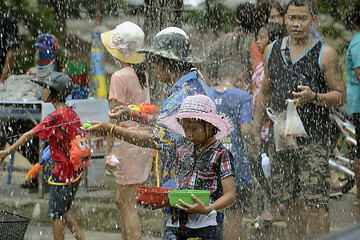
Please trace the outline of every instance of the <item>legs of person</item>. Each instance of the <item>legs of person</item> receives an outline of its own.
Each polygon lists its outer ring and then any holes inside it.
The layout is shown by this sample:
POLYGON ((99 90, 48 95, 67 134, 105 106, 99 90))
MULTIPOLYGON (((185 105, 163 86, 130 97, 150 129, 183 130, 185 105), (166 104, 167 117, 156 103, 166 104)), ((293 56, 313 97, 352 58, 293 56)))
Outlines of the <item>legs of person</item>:
MULTIPOLYGON (((73 216, 69 211, 76 194, 78 188, 79 182, 68 185, 50 185, 50 194, 48 207, 47 211, 47 215, 52 218, 52 224, 54 239, 64 239, 64 224, 66 223, 72 233, 74 234, 75 238, 80 240, 85 239, 84 235, 79 226, 76 220, 73 216)), ((52 174, 52 182, 56 184, 61 182, 58 177, 52 174)))
POLYGON ((312 239, 316 239, 322 237, 330 231, 330 223, 329 212, 326 206, 309 206, 309 215, 308 213, 309 219, 308 223, 309 229, 309 233, 312 238, 312 239))
POLYGON ((293 240, 302 239, 307 239, 306 231, 307 232, 308 215, 303 201, 292 201, 292 202, 285 205, 286 207, 286 211, 287 219, 286 224, 289 236, 289 239, 295 239, 293 240))
POLYGON ((78 240, 82 240, 86 239, 76 220, 72 214, 68 211, 63 216, 59 218, 52 218, 52 228, 53 232, 54 240, 62 240, 64 239, 65 231, 64 226, 65 226, 64 222, 73 234, 76 239, 78 240))
POLYGON ((227 240, 232 240, 232 239, 236 240, 241 239, 242 233, 242 220, 244 211, 246 211, 246 208, 251 206, 251 201, 253 189, 253 185, 246 185, 248 186, 243 186, 242 189, 238 188, 236 190, 237 195, 235 203, 225 211, 225 213, 226 217, 224 222, 225 226, 224 233, 224 239, 227 240))
MULTIPOLYGON (((254 222, 260 221, 264 220, 272 222, 280 219, 280 214, 282 207, 279 203, 274 193, 274 191, 271 187, 267 178, 266 178, 262 168, 262 158, 261 154, 259 154, 257 159, 256 160, 256 165, 252 165, 252 168, 255 176, 264 190, 265 194, 265 198, 266 198, 264 211, 258 216, 254 222)), ((262 141, 262 148, 261 153, 265 153, 269 156, 270 155, 268 149, 268 142, 266 141, 262 141)))
POLYGON ((79 240, 84 240, 85 238, 84 234, 81 229, 73 215, 69 211, 65 213, 64 213, 63 217, 65 222, 67 225, 67 226, 73 234, 76 239, 79 240))
POLYGON ((311 236, 311 239, 316 239, 323 236, 328 232, 330 228, 329 213, 326 206, 321 206, 307 205, 302 201, 297 201, 286 205, 287 223, 287 228, 290 239, 308 239, 308 236, 311 236), (310 233, 308 235, 306 233, 310 233))
POLYGON ((225 223, 224 234, 224 239, 227 240, 237 240, 241 239, 242 229, 242 218, 243 212, 241 208, 237 209, 234 208, 226 210, 226 217, 224 223, 225 223))
POLYGON ((137 188, 138 184, 128 185, 120 185, 119 183, 115 199, 115 203, 120 213, 120 222, 122 238, 125 240, 132 240, 141 239, 142 234, 141 233, 141 229, 140 220, 138 216, 138 212, 136 202, 137 188))
POLYGON ((355 179, 357 187, 356 189, 357 189, 355 197, 356 202, 359 204, 360 204, 360 113, 355 113, 357 114, 353 114, 353 118, 355 127, 355 134, 357 141, 356 151, 356 155, 354 159, 354 167, 355 179))
POLYGON ((330 230, 329 207, 330 179, 330 172, 328 160, 328 148, 313 144, 303 148, 300 152, 298 157, 297 166, 299 170, 299 189, 294 191, 301 193, 298 196, 298 200, 304 201, 293 213, 298 214, 297 218, 304 219, 304 223, 308 225, 302 225, 295 226, 294 231, 297 227, 297 233, 293 232, 293 233, 298 235, 304 231, 305 234, 307 229, 309 236, 314 239, 326 235, 330 230), (302 212, 303 210, 303 215, 307 217, 305 219, 301 217, 302 212), (295 212, 297 209, 301 212, 295 212))
POLYGON ((64 223, 62 219, 60 218, 52 218, 52 227, 54 240, 64 240, 65 231, 64 227, 64 223))

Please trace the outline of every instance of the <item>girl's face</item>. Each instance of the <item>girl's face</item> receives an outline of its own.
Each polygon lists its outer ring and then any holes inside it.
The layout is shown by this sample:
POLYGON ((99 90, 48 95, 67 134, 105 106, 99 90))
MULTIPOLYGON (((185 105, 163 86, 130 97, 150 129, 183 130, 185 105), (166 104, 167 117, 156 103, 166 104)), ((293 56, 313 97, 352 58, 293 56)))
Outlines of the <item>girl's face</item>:
POLYGON ((284 20, 282 16, 281 16, 279 11, 275 8, 277 7, 273 7, 270 12, 270 13, 269 17, 268 22, 275 22, 281 24, 279 25, 284 25, 284 20))
POLYGON ((44 85, 41 93, 43 101, 43 102, 48 103, 46 102, 51 102, 51 98, 50 93, 51 93, 50 89, 48 85, 45 85, 45 87, 44 85))
POLYGON ((157 78, 160 82, 165 83, 169 82, 170 77, 169 76, 168 69, 164 65, 162 61, 160 56, 155 55, 151 55, 151 57, 153 68, 156 74, 157 78))
POLYGON ((258 32, 256 39, 257 47, 260 53, 263 54, 266 47, 269 43, 269 39, 268 32, 264 27, 261 27, 258 32))
POLYGON ((180 120, 180 123, 183 128, 187 139, 188 139, 195 144, 193 145, 198 145, 203 144, 206 140, 206 132, 204 126, 197 120, 193 118, 185 118, 180 120))

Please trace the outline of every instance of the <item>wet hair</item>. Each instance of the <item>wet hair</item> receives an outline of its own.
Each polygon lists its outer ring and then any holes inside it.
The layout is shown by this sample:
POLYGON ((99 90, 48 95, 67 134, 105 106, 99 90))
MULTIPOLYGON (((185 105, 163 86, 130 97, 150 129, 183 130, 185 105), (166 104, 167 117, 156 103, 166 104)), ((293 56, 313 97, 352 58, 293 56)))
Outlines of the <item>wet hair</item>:
POLYGON ((256 12, 256 8, 254 4, 250 3, 242 3, 238 5, 236 11, 236 21, 244 30, 249 32, 254 31, 256 20, 256 14, 252 14, 255 12, 256 12))
MULTIPOLYGON (((275 9, 279 12, 280 16, 284 18, 285 13, 283 8, 278 2, 274 2, 271 4, 270 11, 271 13, 271 9, 273 8, 277 8, 275 9)), ((270 13, 269 14, 270 17, 270 13)))
POLYGON ((49 86, 46 86, 49 88, 50 92, 50 96, 52 100, 55 100, 58 96, 58 100, 61 102, 66 102, 66 100, 67 96, 65 96, 53 88, 49 86))
POLYGON ((138 78, 142 89, 143 89, 147 87, 146 76, 146 65, 143 61, 143 63, 135 64, 131 64, 131 66, 134 70, 138 78))
POLYGON ((262 25, 268 22, 268 20, 270 13, 271 9, 271 5, 269 1, 267 0, 259 2, 257 6, 256 7, 256 21, 257 29, 259 29, 261 25, 262 25))
POLYGON ((360 1, 358 1, 355 6, 351 8, 346 11, 343 20, 344 24, 348 30, 352 30, 360 27, 360 1))
MULTIPOLYGON (((206 132, 206 137, 208 138, 210 138, 216 135, 219 131, 219 129, 215 126, 213 124, 213 127, 209 137, 208 137, 208 133, 206 132)), ((206 131, 206 124, 210 122, 207 122, 207 121, 200 119, 196 119, 196 121, 200 123, 203 127, 205 131, 206 131)), ((183 120, 178 118, 176 119, 179 124, 181 125, 181 120, 183 120)))
POLYGON ((161 56, 159 56, 163 64, 164 65, 168 66, 175 72, 182 71, 190 71, 195 66, 192 64, 187 62, 179 61, 173 59, 165 58, 161 56))
POLYGON ((317 14, 316 8, 312 0, 290 0, 286 7, 286 11, 284 12, 287 12, 290 5, 291 6, 308 6, 311 14, 313 16, 317 14))
POLYGON ((208 132, 206 130, 206 124, 210 122, 205 121, 201 119, 200 119, 198 120, 197 120, 203 127, 206 133, 206 137, 209 138, 210 138, 216 135, 219 131, 219 130, 216 126, 212 125, 213 127, 211 133, 210 131, 210 136, 208 136, 208 132))
POLYGON ((272 22, 262 25, 268 31, 269 41, 272 42, 277 39, 279 39, 283 38, 285 34, 284 31, 284 27, 278 23, 272 22))

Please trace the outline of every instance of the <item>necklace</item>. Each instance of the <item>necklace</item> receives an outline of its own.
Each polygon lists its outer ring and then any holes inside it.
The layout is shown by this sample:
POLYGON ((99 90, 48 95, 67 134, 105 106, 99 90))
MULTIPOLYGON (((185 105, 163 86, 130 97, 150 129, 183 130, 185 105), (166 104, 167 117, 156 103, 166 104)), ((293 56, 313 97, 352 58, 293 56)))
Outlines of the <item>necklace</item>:
MULTIPOLYGON (((302 51, 302 52, 299 58, 302 56, 304 56, 302 55, 306 52, 305 51, 307 48, 311 38, 311 36, 309 36, 308 40, 303 50, 302 51)), ((291 36, 289 36, 289 40, 291 44, 291 36)))

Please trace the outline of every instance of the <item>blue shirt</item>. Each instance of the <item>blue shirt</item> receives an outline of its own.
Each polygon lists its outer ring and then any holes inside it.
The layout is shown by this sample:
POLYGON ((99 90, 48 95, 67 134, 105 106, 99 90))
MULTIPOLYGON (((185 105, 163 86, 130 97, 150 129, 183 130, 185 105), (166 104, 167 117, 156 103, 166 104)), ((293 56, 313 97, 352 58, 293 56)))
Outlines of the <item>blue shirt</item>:
POLYGON ((348 79, 346 91, 347 97, 348 113, 351 114, 356 113, 360 113, 360 91, 359 82, 355 74, 355 69, 360 67, 360 33, 356 31, 351 41, 346 54, 346 67, 348 75, 348 79))
POLYGON ((240 188, 253 183, 253 179, 252 172, 249 161, 247 159, 244 152, 244 145, 241 132, 241 124, 246 123, 251 124, 252 117, 251 114, 251 97, 248 92, 235 88, 228 89, 223 92, 216 91, 214 87, 210 88, 210 89, 215 100, 217 110, 217 114, 227 118, 231 125, 231 131, 229 135, 221 139, 222 144, 231 152, 234 158, 235 168, 234 166, 235 174, 235 179, 236 187, 240 188))

